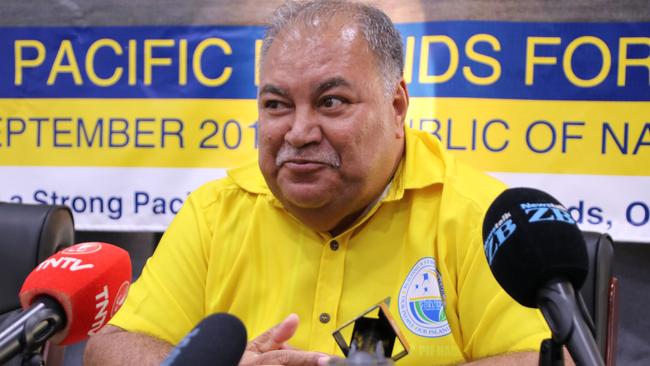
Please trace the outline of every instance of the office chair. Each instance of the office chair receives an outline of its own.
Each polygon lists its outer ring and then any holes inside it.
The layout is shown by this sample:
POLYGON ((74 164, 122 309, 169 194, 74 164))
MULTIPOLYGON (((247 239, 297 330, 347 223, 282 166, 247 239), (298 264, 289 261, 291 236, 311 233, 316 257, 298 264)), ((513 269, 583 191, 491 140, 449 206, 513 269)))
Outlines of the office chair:
POLYGON ((609 235, 595 232, 582 232, 585 240, 589 259, 589 268, 587 277, 580 291, 585 301, 586 306, 595 326, 594 335, 599 350, 607 366, 615 366, 618 317, 617 293, 618 285, 617 279, 613 275, 614 252, 612 239, 609 235))
MULTIPOLYGON (((54 253, 74 243, 74 225, 71 211, 66 206, 35 205, 6 203, 0 202, 0 266, 3 274, 0 278, 0 325, 21 310, 18 294, 23 283, 28 274, 41 262, 54 253)), ((63 357, 63 348, 45 344, 43 355, 47 365, 54 365, 61 364, 63 357)), ((20 365, 22 359, 18 355, 6 365, 20 365)))

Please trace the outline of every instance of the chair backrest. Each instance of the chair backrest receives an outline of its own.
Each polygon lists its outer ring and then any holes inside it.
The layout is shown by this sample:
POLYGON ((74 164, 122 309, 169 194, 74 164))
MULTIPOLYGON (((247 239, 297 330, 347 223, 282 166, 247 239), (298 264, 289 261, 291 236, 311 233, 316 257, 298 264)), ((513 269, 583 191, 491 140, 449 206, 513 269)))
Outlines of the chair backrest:
POLYGON ((74 243, 74 226, 72 214, 69 208, 62 206, 18 204, 0 202, 0 267, 2 271, 0 278, 0 324, 9 317, 16 314, 20 307, 18 295, 21 287, 28 274, 41 262, 54 253, 74 243))
POLYGON ((584 300, 595 326, 594 336, 600 352, 608 365, 613 365, 613 357, 615 352, 617 319, 616 310, 616 280, 613 276, 614 251, 612 239, 609 235, 595 232, 582 232, 585 240, 589 259, 589 268, 587 277, 580 291, 584 300))

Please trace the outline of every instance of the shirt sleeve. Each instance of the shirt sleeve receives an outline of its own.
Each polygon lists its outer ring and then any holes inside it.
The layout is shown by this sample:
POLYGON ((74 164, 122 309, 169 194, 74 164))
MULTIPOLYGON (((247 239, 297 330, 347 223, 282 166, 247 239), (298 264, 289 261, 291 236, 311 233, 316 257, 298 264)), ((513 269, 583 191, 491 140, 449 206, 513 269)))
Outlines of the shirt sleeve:
POLYGON ((475 225, 479 227, 472 232, 464 259, 459 271, 458 284, 458 308, 462 332, 463 346, 463 351, 467 359, 474 360, 496 355, 521 351, 538 351, 542 340, 550 337, 550 332, 542 315, 538 310, 525 307, 519 304, 514 300, 502 289, 493 276, 489 267, 483 251, 482 239, 482 231, 479 225, 475 225))
POLYGON ((210 235, 198 202, 191 194, 175 217, 163 236, 152 257, 146 262, 141 275, 131 287, 124 305, 111 320, 111 324, 129 331, 147 334, 174 344, 178 343, 205 315, 205 285, 207 269, 206 247, 210 240, 210 235))

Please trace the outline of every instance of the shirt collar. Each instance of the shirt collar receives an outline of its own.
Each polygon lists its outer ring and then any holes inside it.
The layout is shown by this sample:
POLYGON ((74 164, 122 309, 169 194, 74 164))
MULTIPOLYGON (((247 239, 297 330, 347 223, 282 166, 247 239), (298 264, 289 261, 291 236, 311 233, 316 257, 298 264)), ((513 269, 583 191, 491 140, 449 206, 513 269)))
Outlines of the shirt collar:
POLYGON ((227 175, 241 188, 249 192, 257 194, 271 194, 270 190, 267 185, 261 172, 256 158, 241 166, 228 170, 227 175))
POLYGON ((442 145, 438 140, 428 137, 426 132, 418 131, 405 127, 405 155, 399 165, 390 188, 382 202, 386 202, 398 200, 402 198, 406 190, 423 188, 435 184, 443 182, 444 178, 445 166, 443 158, 444 154, 442 145))

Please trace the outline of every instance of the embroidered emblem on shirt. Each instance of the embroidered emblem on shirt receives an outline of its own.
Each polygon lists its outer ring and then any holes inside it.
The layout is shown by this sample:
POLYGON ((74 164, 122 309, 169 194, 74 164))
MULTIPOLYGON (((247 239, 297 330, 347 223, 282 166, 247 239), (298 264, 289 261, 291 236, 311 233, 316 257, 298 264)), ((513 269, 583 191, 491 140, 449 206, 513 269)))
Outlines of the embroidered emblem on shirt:
POLYGON ((408 274, 400 290, 398 306, 399 312, 403 322, 410 331, 420 336, 432 338, 448 335, 451 331, 447 319, 445 309, 445 295, 440 275, 436 267, 435 260, 430 257, 424 257, 417 262, 408 274))

